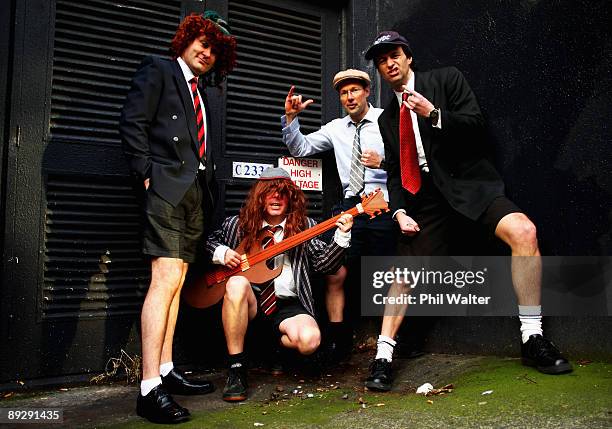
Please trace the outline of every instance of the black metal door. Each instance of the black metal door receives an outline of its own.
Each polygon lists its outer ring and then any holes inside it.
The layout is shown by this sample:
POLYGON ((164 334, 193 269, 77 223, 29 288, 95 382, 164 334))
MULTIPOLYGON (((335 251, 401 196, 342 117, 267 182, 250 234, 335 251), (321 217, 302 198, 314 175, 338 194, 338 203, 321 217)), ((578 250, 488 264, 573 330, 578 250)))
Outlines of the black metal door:
MULTIPOLYGON (((339 113, 337 101, 329 97, 331 77, 339 65, 338 12, 293 1, 275 7, 271 1, 251 2, 156 0, 121 0, 113 3, 102 0, 17 0, 3 3, 1 10, 11 17, 10 25, 0 39, 8 52, 0 64, 0 77, 7 75, 6 98, 0 114, 3 128, 2 165, 3 255, 2 262, 0 384, 11 384, 20 380, 100 372, 110 357, 117 356, 122 347, 139 354, 138 323, 141 303, 148 284, 148 267, 140 257, 137 201, 128 178, 117 131, 119 113, 132 76, 144 55, 164 54, 178 22, 185 13, 213 8, 228 16, 240 40, 240 65, 222 94, 211 97, 216 135, 220 135, 218 170, 227 203, 219 212, 236 210, 250 182, 231 178, 231 161, 238 159, 271 161, 284 151, 280 136, 281 105, 290 83, 298 83, 304 94, 317 100, 318 109, 313 108, 304 129, 314 129, 339 113), (260 27, 277 39, 290 41, 289 35, 275 34, 275 22, 285 19, 316 25, 315 31, 296 45, 308 46, 308 75, 276 77, 274 53, 281 54, 265 33, 254 47, 252 33, 260 27), (243 118, 260 131, 245 137, 236 118, 243 118), (242 112, 238 100, 247 98, 259 116, 242 112), (249 60, 249 55, 261 58, 261 62, 249 60), (269 55, 256 53, 263 48, 269 55)), ((322 195, 311 195, 311 212, 320 214, 322 195)))

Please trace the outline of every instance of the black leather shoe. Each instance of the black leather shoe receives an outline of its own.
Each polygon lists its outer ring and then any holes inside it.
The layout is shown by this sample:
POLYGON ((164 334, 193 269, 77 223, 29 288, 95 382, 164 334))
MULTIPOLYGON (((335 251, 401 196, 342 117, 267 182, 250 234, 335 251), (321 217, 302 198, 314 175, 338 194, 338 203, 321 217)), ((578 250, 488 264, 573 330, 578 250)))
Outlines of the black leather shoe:
POLYGON ((572 366, 563 355, 559 351, 553 343, 543 337, 542 335, 535 334, 530 336, 528 341, 521 346, 522 361, 523 365, 535 367, 539 371, 546 374, 559 374, 571 372, 573 370, 572 366))
POLYGON ((326 360, 328 365, 332 366, 337 365, 347 360, 350 356, 350 348, 341 342, 337 342, 333 341, 326 344, 325 351, 326 360))
POLYGON ((181 372, 174 367, 166 376, 161 376, 163 387, 169 392, 173 394, 186 395, 206 394, 214 391, 215 389, 214 385, 209 381, 188 381, 181 372))
POLYGON ((181 423, 187 421, 190 415, 188 410, 182 407, 175 402, 170 394, 166 391, 162 385, 158 385, 145 396, 139 393, 137 400, 137 406, 136 411, 138 415, 154 423, 171 424, 181 423))
POLYGON ((247 397, 247 389, 248 385, 247 380, 246 370, 242 367, 230 367, 225 387, 224 387, 222 399, 229 402, 244 401, 247 397))
POLYGON ((385 359, 375 359, 370 366, 370 376, 366 379, 365 385, 368 389, 382 391, 387 391, 391 390, 393 380, 392 375, 391 363, 385 359))

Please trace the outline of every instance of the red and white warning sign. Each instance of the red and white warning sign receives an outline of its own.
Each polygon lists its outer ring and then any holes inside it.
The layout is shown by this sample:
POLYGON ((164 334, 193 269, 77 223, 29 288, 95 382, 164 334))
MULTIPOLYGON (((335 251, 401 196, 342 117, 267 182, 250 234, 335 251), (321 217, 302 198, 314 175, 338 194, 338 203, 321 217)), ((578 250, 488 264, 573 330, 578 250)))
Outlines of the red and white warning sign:
POLYGON ((295 184, 303 190, 318 191, 322 191, 322 159, 303 158, 281 157, 278 161, 278 166, 288 172, 295 184))

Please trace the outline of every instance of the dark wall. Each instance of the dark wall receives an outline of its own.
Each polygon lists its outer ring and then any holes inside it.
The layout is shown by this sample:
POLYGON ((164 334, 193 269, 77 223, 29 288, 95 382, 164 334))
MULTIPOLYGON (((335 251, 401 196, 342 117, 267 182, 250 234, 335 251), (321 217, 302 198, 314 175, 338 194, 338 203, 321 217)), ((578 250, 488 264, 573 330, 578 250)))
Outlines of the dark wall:
MULTIPOLYGON (((488 125, 491 157, 504 178, 507 194, 536 222, 542 254, 557 255, 612 255, 612 161, 610 119, 612 43, 610 37, 610 1, 494 1, 402 0, 374 1, 353 0, 347 7, 347 66, 366 69, 373 79, 373 91, 380 106, 385 106, 391 95, 390 87, 381 81, 372 63, 365 61, 363 55, 380 30, 396 29, 410 41, 417 67, 422 70, 452 65, 462 70, 477 96, 488 125)), ((518 354, 518 321, 513 318, 412 318, 403 324, 399 339, 401 343, 435 352, 518 354)), ((570 356, 609 357, 612 352, 609 336, 611 318, 565 318, 545 318, 544 331, 570 356)), ((362 325, 362 333, 377 334, 380 321, 362 325)))
MULTIPOLYGON (((420 0, 416 1, 353 2, 356 29, 360 26, 361 3, 370 16, 377 16, 376 28, 369 32, 353 31, 357 39, 363 39, 353 45, 363 53, 379 30, 396 29, 410 41, 417 67, 423 70, 453 64, 463 71, 477 96, 489 127, 491 154, 506 183, 507 193, 537 224, 542 254, 571 255, 611 254, 612 248, 611 224, 612 212, 612 152, 609 148, 612 132, 608 121, 612 113, 609 101, 612 87, 610 29, 610 1, 466 1, 420 0)), ((382 106, 386 104, 390 90, 384 82, 381 87, 382 106)), ((369 67, 374 74, 374 68, 360 57, 354 64, 369 67)))

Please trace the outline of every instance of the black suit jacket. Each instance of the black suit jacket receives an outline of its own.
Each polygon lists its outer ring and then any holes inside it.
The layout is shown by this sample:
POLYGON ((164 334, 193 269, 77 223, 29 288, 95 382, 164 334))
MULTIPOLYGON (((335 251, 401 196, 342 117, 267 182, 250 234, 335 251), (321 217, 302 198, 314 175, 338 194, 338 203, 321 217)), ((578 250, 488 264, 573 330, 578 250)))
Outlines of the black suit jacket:
MULTIPOLYGON (((483 145, 484 135, 484 121, 475 96, 461 72, 452 66, 425 72, 415 72, 415 90, 431 101, 433 105, 441 109, 441 129, 433 128, 429 120, 418 116, 418 125, 430 173, 435 184, 449 203, 455 210, 471 219, 478 219, 495 197, 504 195, 504 185, 499 175, 491 163, 486 159, 483 145)), ((393 212, 403 208, 409 215, 416 198, 402 187, 400 169, 399 140, 399 104, 394 94, 390 102, 379 118, 379 124, 384 143, 390 205, 393 212)))
MULTIPOLYGON (((195 180, 199 166, 198 145, 195 114, 189 88, 178 61, 151 56, 144 59, 132 82, 120 119, 120 131, 124 152, 131 170, 141 183, 150 177, 150 188, 174 206, 179 203, 188 189, 195 180)), ((207 127, 206 168, 203 182, 210 204, 215 205, 218 192, 214 176, 215 167, 211 150, 211 121, 206 97, 204 91, 200 89, 206 111, 207 127)))

